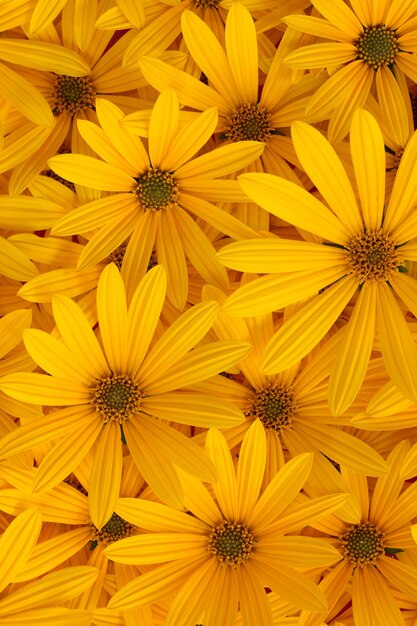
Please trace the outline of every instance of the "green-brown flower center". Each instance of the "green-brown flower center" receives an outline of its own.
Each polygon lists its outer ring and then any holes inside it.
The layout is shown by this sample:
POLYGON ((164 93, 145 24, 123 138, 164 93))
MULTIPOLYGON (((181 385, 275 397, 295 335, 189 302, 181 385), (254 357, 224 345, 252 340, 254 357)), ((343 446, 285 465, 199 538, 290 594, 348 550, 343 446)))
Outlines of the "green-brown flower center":
POLYGON ((349 560, 356 566, 364 567, 365 565, 372 564, 378 559, 378 557, 384 554, 384 545, 383 541, 384 535, 376 527, 373 523, 367 522, 353 525, 343 534, 338 538, 341 542, 341 550, 345 558, 349 560))
POLYGON ((363 31, 354 43, 358 52, 358 58, 361 59, 371 67, 376 70, 383 65, 389 66, 395 62, 395 56, 399 49, 395 29, 391 29, 382 24, 381 25, 369 27, 364 27, 363 31))
POLYGON ((265 427, 279 431, 284 427, 289 427, 296 412, 295 394, 291 388, 285 385, 271 385, 256 389, 254 399, 249 409, 246 413, 246 417, 252 417, 259 418, 265 427))
POLYGON ((91 401, 97 412, 104 418, 104 422, 116 421, 121 424, 139 409, 140 401, 142 395, 138 387, 138 384, 127 375, 112 374, 107 377, 98 380, 96 386, 93 390, 94 395, 91 401))
POLYGON ((135 180, 137 183, 134 190, 138 197, 139 202, 144 210, 159 210, 166 209, 176 204, 179 187, 178 183, 170 172, 163 171, 152 168, 145 173, 138 176, 135 180))
POLYGON ((248 559, 253 548, 254 535, 248 529, 246 525, 236 522, 229 522, 225 520, 213 528, 209 538, 208 550, 223 564, 232 565, 235 567, 248 559))
POLYGON ((195 6, 198 8, 217 8, 219 4, 220 0, 195 0, 195 6))
POLYGON ((100 541, 108 544, 130 536, 134 533, 136 527, 122 518, 118 514, 114 513, 112 515, 105 525, 99 530, 92 524, 90 524, 91 530, 91 544, 90 549, 94 549, 100 541))
POLYGON ((348 252, 347 257, 348 263, 347 265, 348 273, 353 273, 359 278, 361 282, 365 281, 380 282, 389 280, 390 275, 405 261, 399 253, 394 241, 389 235, 385 234, 380 229, 376 231, 363 232, 354 236, 346 247, 348 252))
POLYGON ((225 136, 232 141, 252 140, 257 141, 264 141, 270 137, 273 129, 270 124, 271 114, 259 104, 252 104, 246 103, 234 110, 229 118, 229 122, 224 132, 225 136))
POLYGON ((58 114, 67 111, 72 114, 82 110, 95 108, 95 99, 96 93, 88 76, 77 77, 62 75, 56 75, 55 84, 53 89, 52 96, 54 99, 54 104, 53 113, 58 114))

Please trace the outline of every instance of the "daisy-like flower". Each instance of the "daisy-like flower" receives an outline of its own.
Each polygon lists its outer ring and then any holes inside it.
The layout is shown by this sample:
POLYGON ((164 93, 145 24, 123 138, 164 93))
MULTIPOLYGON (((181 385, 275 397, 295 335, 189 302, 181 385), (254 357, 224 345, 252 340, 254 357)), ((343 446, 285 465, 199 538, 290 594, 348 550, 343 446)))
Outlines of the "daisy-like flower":
MULTIPOLYGON (((377 476, 386 473, 387 468, 384 460, 373 448, 343 429, 343 425, 350 425, 349 417, 333 417, 327 408, 327 381, 333 364, 335 347, 339 345, 343 329, 324 345, 315 349, 309 356, 289 369, 278 374, 267 375, 262 372, 260 366, 265 348, 274 335, 274 324, 272 314, 237 320, 223 311, 212 325, 219 339, 231 338, 249 341, 253 347, 248 356, 238 363, 240 373, 231 381, 223 381, 219 388, 220 396, 238 398, 237 403, 247 416, 244 423, 223 432, 231 448, 238 444, 252 423, 259 419, 266 431, 267 451, 266 477, 269 481, 278 470, 288 452, 293 456, 302 452, 313 451, 320 454, 315 455, 317 474, 332 475, 337 482, 336 470, 329 466, 323 455, 364 474, 377 476)), ((224 304, 227 297, 214 287, 208 286, 204 290, 204 296, 224 304)), ((209 381, 213 394, 215 387, 214 381, 209 381)))
POLYGON ((98 575, 98 569, 86 566, 70 567, 54 572, 18 588, 11 588, 9 593, 5 593, 10 582, 18 579, 20 574, 23 574, 31 555, 36 549, 35 545, 41 529, 41 515, 36 508, 30 508, 18 515, 9 525, 0 537, 0 551, 2 558, 0 569, 0 621, 5 624, 32 624, 41 623, 47 626, 54 626, 58 623, 64 626, 70 626, 75 623, 87 626, 91 623, 91 614, 87 611, 70 609, 63 606, 71 599, 82 593, 93 584, 98 575))
POLYGON ((1 381, 2 391, 14 398, 51 407, 66 407, 29 422, 4 437, 0 445, 0 457, 9 457, 45 441, 56 442, 40 464, 33 485, 35 491, 51 488, 76 468, 96 441, 89 494, 91 517, 97 528, 101 528, 113 513, 120 486, 123 459, 122 442, 126 442, 134 460, 144 477, 159 497, 177 507, 182 507, 182 489, 173 464, 206 480, 214 480, 216 476, 212 463, 195 443, 167 424, 165 420, 208 427, 233 424, 242 420, 244 416, 231 404, 176 390, 211 376, 236 363, 250 347, 242 342, 216 342, 194 348, 210 328, 216 315, 216 302, 197 305, 179 317, 152 346, 152 341, 165 297, 166 277, 162 266, 153 268, 139 285, 128 308, 122 279, 114 264, 109 264, 102 273, 97 286, 97 308, 101 343, 96 337, 84 313, 76 303, 64 296, 56 297, 52 303, 55 320, 62 342, 51 334, 34 329, 25 332, 24 341, 28 353, 49 375, 38 373, 7 374, 1 381))
POLYGON ((416 47, 417 24, 416 20, 417 6, 413 1, 405 3, 401 0, 351 0, 350 7, 342 0, 312 0, 312 4, 323 17, 301 16, 288 16, 283 20, 293 28, 331 41, 327 43, 319 43, 304 47, 290 53, 284 61, 289 67, 301 69, 316 69, 336 66, 337 70, 314 95, 308 103, 306 114, 314 114, 319 120, 333 111, 329 124, 328 135, 331 142, 340 141, 349 131, 353 112, 364 104, 375 79, 379 88, 385 96, 389 98, 389 84, 386 77, 391 71, 402 72, 414 81, 417 81, 417 66, 416 47))
MULTIPOLYGON (((410 521, 417 515, 416 499, 417 483, 406 485, 400 475, 400 471, 410 445, 404 441, 396 445, 387 458, 390 471, 387 475, 378 479, 373 490, 366 478, 342 467, 342 473, 350 485, 351 493, 359 505, 359 512, 354 524, 346 524, 333 515, 314 525, 322 537, 326 535, 341 554, 342 560, 330 568, 319 585, 328 600, 329 611, 333 608, 349 584, 352 600, 353 617, 355 626, 405 626, 406 622, 400 610, 404 600, 417 601, 417 572, 415 566, 402 557, 410 551, 415 553, 416 547, 412 537, 410 521)), ((314 626, 321 623, 318 616, 302 611, 299 623, 305 626, 314 626)), ((326 615, 320 617, 325 621, 326 615)))
POLYGON ((417 236, 417 175, 417 132, 409 141, 401 161, 389 201, 385 207, 385 154, 382 134, 374 118, 366 111, 360 110, 355 113, 351 130, 350 145, 360 204, 340 160, 331 146, 318 130, 301 122, 293 124, 293 140, 299 159, 328 206, 303 189, 286 180, 266 174, 243 174, 239 181, 249 197, 277 216, 322 238, 324 243, 270 239, 234 243, 218 252, 218 258, 226 265, 238 270, 274 274, 262 277, 236 291, 225 304, 225 310, 234 315, 251 316, 309 298, 279 329, 270 342, 265 352, 262 369, 268 374, 285 370, 311 351, 331 328, 350 301, 355 297, 354 305, 339 348, 329 383, 329 406, 334 415, 340 414, 351 404, 362 384, 373 346, 375 330, 377 326, 381 352, 387 371, 395 384, 408 398, 417 400, 416 370, 417 366, 417 349, 403 315, 399 298, 411 312, 417 313, 417 281, 406 273, 404 261, 416 259, 416 244, 411 241, 417 236))
POLYGON ((218 180, 222 176, 235 172, 252 162, 262 153, 264 145, 260 142, 248 141, 221 147, 196 158, 191 158, 209 139, 217 124, 217 113, 213 108, 198 116, 179 130, 179 103, 173 90, 166 90, 158 98, 152 111, 149 124, 148 151, 140 139, 122 127, 123 113, 118 107, 106 100, 97 100, 97 114, 102 128, 86 121, 79 122, 79 129, 86 142, 103 160, 77 154, 63 154, 50 159, 49 166, 66 179, 94 189, 116 192, 77 208, 55 224, 52 233, 58 235, 70 235, 97 229, 86 246, 78 262, 78 268, 94 265, 113 251, 125 240, 130 237, 124 257, 123 276, 133 273, 140 278, 145 273, 154 247, 158 261, 166 266, 168 277, 168 296, 178 309, 183 309, 187 298, 188 277, 185 255, 207 281, 222 286, 228 286, 227 272, 215 258, 215 249, 208 238, 190 215, 199 217, 221 231, 233 237, 257 236, 255 232, 237 219, 217 207, 210 201, 247 200, 236 181, 218 180))
MULTIPOLYGON (((115 609, 124 610, 153 603, 169 593, 179 590, 171 605, 165 626, 188 626, 196 621, 205 609, 204 626, 234 626, 239 603, 244 626, 260 622, 264 626, 273 626, 271 610, 263 586, 268 586, 298 608, 308 604, 311 610, 319 612, 322 598, 313 582, 298 571, 323 567, 337 558, 334 549, 323 543, 299 536, 285 536, 285 521, 278 530, 282 514, 298 494, 311 469, 312 455, 306 454, 295 457, 279 472, 260 496, 266 457, 266 440, 263 426, 257 420, 248 431, 243 442, 236 472, 226 441, 219 431, 209 431, 206 442, 207 450, 218 469, 218 481, 213 485, 214 499, 201 482, 186 477, 184 481, 185 505, 191 513, 172 511, 169 507, 144 500, 120 499, 115 511, 149 532, 117 542, 105 549, 105 554, 114 561, 129 564, 165 564, 141 575, 120 589, 113 597, 108 606, 115 609)), ((339 506, 345 496, 339 493, 339 506)))
POLYGON ((301 36, 290 28, 285 32, 274 55, 263 84, 259 80, 260 55, 256 26, 250 13, 240 2, 234 2, 227 15, 224 47, 205 22, 190 11, 185 11, 182 16, 182 31, 187 48, 198 66, 207 78, 208 86, 196 78, 169 66, 158 59, 142 56, 138 62, 144 76, 152 86, 159 90, 170 87, 175 90, 181 102, 198 110, 204 110, 212 106, 218 108, 219 120, 216 130, 221 139, 233 142, 252 140, 265 142, 265 149, 258 164, 265 171, 294 179, 294 174, 285 159, 294 162, 295 158, 289 138, 286 134, 292 122, 304 118, 304 110, 309 97, 322 81, 311 76, 295 84, 292 70, 283 66, 283 59, 288 52, 295 49, 301 36))

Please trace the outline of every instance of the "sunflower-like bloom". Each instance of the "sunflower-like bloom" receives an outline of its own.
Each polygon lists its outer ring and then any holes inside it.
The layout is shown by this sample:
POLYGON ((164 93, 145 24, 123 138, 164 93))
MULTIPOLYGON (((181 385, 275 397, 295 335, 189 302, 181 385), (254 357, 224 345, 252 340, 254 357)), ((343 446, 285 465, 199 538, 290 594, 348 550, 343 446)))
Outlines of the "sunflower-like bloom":
POLYGON ((256 280, 235 292, 225 304, 225 310, 234 315, 250 316, 313 297, 280 327, 266 348, 262 368, 266 374, 283 371, 309 352, 326 334, 352 299, 356 299, 337 354, 329 385, 329 406, 334 415, 340 414, 351 404, 362 384, 373 346, 376 326, 386 369, 396 386, 409 398, 417 402, 417 387, 415 373, 417 366, 417 349, 404 317, 398 297, 412 313, 417 314, 417 281, 406 273, 404 261, 416 259, 417 213, 415 207, 417 200, 417 132, 409 141, 401 161, 389 201, 385 208, 385 155, 382 134, 374 118, 366 111, 360 110, 355 113, 351 130, 350 145, 360 204, 340 160, 331 146, 318 130, 301 122, 293 124, 293 141, 300 161, 328 205, 291 182, 266 174, 243 174, 239 180, 246 193, 264 208, 298 227, 311 232, 323 239, 323 243, 270 239, 234 243, 222 249, 217 256, 227 266, 244 271, 277 273, 256 280))
POLYGON ((0 457, 9 457, 44 441, 58 440, 40 464, 33 485, 35 491, 50 489, 77 467, 96 441, 89 496, 92 521, 100 529, 113 513, 120 485, 123 458, 122 443, 127 442, 132 457, 149 484, 159 497, 175 506, 182 506, 182 489, 173 464, 206 480, 216 480, 213 464, 195 443, 167 424, 165 420, 208 427, 229 426, 243 420, 243 414, 230 404, 175 390, 212 376, 236 363, 250 347, 242 342, 213 342, 191 350, 207 333, 216 315, 216 302, 197 305, 182 315, 151 345, 165 297, 166 276, 161 265, 152 269, 139 285, 128 309, 122 278, 113 263, 102 272, 97 289, 97 308, 101 343, 96 337, 85 314, 77 304, 63 295, 53 300, 54 317, 62 341, 43 331, 32 329, 25 331, 24 342, 29 355, 50 375, 38 373, 11 374, 2 378, 1 390, 14 398, 51 407, 66 407, 31 421, 4 437, 1 443, 0 457))
MULTIPOLYGON (((333 516, 314 525, 323 538, 326 534, 331 543, 341 552, 342 560, 330 568, 319 585, 328 600, 329 610, 337 604, 345 590, 349 589, 351 594, 354 624, 370 626, 405 626, 406 622, 400 611, 405 602, 417 601, 417 572, 415 566, 416 546, 411 533, 411 520, 416 517, 417 509, 416 501, 417 483, 407 485, 401 475, 401 469, 409 448, 409 442, 403 441, 395 446, 387 458, 389 473, 377 480, 372 491, 366 478, 342 467, 342 472, 348 483, 358 511, 354 523, 345 523, 333 516)), ((320 625, 319 616, 302 611, 299 623, 305 626, 320 625)), ((326 615, 321 615, 322 620, 326 621, 326 615)))
MULTIPOLYGON (((300 536, 286 536, 285 511, 297 496, 311 470, 312 454, 305 454, 295 457, 279 471, 260 496, 266 460, 266 437, 261 423, 257 420, 245 434, 236 471, 226 441, 219 431, 209 431, 205 448, 218 469, 218 480, 213 486, 214 498, 200 481, 184 476, 185 505, 191 514, 175 511, 164 505, 139 499, 119 499, 116 508, 117 513, 148 531, 148 533, 116 542, 105 549, 105 554, 114 561, 129 564, 164 564, 135 579, 120 589, 113 597, 108 606, 120 611, 153 603, 172 591, 179 590, 171 605, 165 626, 187 626, 195 622, 205 609, 204 626, 234 626, 239 602, 244 625, 251 626, 259 621, 264 626, 273 626, 271 610, 263 586, 269 587, 297 607, 308 605, 312 611, 319 611, 324 602, 315 584, 294 568, 305 570, 324 567, 338 558, 336 551, 326 544, 300 536)), ((293 530, 310 504, 315 505, 310 501, 292 517, 293 530)), ((340 506, 346 496, 340 494, 327 505, 334 511, 340 506)))
POLYGON ((259 156, 265 147, 260 142, 248 141, 221 147, 196 158, 191 158, 209 139, 217 123, 217 113, 213 108, 198 116, 179 130, 179 103, 173 90, 167 90, 159 96, 152 111, 149 124, 148 151, 140 139, 122 127, 123 112, 107 100, 97 100, 97 114, 102 128, 85 121, 79 123, 79 129, 85 140, 103 160, 77 154, 63 154, 50 159, 49 164, 54 171, 68 180, 100 190, 116 192, 77 208, 55 224, 52 234, 65 235, 87 232, 91 229, 97 229, 80 256, 78 267, 90 266, 103 259, 125 240, 130 237, 124 257, 124 273, 134 272, 140 279, 146 270, 155 245, 158 261, 166 266, 168 275, 168 296, 178 309, 183 309, 186 301, 188 281, 185 255, 207 281, 222 286, 229 285, 225 269, 215 260, 215 249, 189 212, 232 236, 256 236, 253 230, 213 204, 209 200, 248 200, 235 181, 217 180, 217 178, 239 170, 259 156))
POLYGON ((314 95, 309 102, 306 112, 320 119, 333 111, 329 126, 329 139, 333 142, 340 141, 348 132, 354 111, 364 104, 375 79, 378 90, 386 97, 390 96, 387 75, 392 71, 403 72, 415 82, 417 78, 416 36, 417 32, 416 16, 417 8, 416 3, 399 0, 350 0, 351 9, 344 0, 311 0, 314 6, 324 18, 308 16, 288 16, 283 20, 293 28, 332 41, 328 43, 319 43, 304 47, 290 53, 284 61, 289 67, 311 69, 337 66, 337 70, 314 95))

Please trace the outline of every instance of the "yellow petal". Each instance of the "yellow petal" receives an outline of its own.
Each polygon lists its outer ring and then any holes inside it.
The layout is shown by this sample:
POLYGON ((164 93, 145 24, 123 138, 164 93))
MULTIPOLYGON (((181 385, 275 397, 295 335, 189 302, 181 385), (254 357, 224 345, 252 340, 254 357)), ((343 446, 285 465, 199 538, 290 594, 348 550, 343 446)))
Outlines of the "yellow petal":
MULTIPOLYGON (((251 103, 256 103, 258 99, 258 53, 257 36, 254 21, 248 9, 242 3, 233 3, 227 16, 225 32, 225 40, 227 55, 230 64, 230 68, 242 102, 251 103)), ((217 62, 219 60, 213 55, 217 62)))
POLYGON ((0 58, 9 62, 31 68, 44 71, 49 71, 59 74, 71 76, 84 76, 90 72, 90 68, 86 60, 75 52, 62 46, 51 43, 33 40, 13 39, 2 38, 0 45, 0 58))
POLYGON ((40 532, 42 519, 38 509, 34 508, 30 508, 19 515, 10 523, 0 538, 0 550, 2 557, 0 568, 0 592, 23 570, 28 559, 35 545, 40 532))

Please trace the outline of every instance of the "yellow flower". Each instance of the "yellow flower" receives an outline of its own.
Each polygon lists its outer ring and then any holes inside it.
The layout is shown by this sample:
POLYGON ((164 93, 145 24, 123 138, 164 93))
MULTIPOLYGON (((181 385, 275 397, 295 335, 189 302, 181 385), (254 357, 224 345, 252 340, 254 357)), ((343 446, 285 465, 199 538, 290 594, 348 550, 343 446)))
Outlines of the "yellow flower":
POLYGON ((113 263, 102 272, 97 289, 97 305, 101 344, 97 339, 83 311, 71 299, 61 296, 53 300, 54 317, 63 342, 48 333, 35 329, 27 330, 24 336, 26 349, 32 357, 48 374, 32 373, 11 374, 2 378, 0 388, 14 398, 51 407, 65 407, 28 423, 3 438, 0 447, 0 457, 8 457, 45 441, 58 440, 40 464, 33 485, 34 490, 45 490, 55 485, 77 467, 96 441, 89 496, 92 520, 99 529, 105 524, 114 510, 120 484, 122 468, 122 442, 126 441, 132 456, 146 480, 159 497, 175 506, 182 506, 182 489, 173 464, 206 480, 215 480, 214 467, 197 444, 168 425, 165 420, 208 427, 232 425, 242 420, 244 415, 230 404, 198 394, 177 391, 183 387, 207 378, 232 365, 248 351, 248 345, 241 342, 214 342, 194 348, 210 328, 216 315, 216 303, 210 302, 197 305, 182 315, 151 345, 165 296, 166 278, 162 265, 150 270, 138 287, 128 309, 122 278, 113 263))
MULTIPOLYGON (((390 471, 386 476, 378 478, 372 491, 366 477, 357 475, 353 471, 342 468, 342 474, 350 486, 351 492, 360 507, 354 524, 348 524, 332 516, 313 525, 319 530, 320 537, 328 536, 341 553, 342 560, 331 567, 319 585, 326 596, 330 610, 338 601, 342 593, 350 586, 354 623, 370 626, 404 626, 405 622, 399 608, 405 600, 417 601, 417 571, 414 564, 407 561, 407 552, 415 550, 410 523, 417 513, 416 499, 417 483, 406 485, 400 475, 401 467, 410 445, 403 440, 392 450, 387 459, 390 471)), ((308 626, 319 623, 318 616, 302 612, 300 622, 308 626)), ((322 619, 327 619, 324 613, 322 619)))
MULTIPOLYGON (((150 532, 115 543, 105 549, 105 554, 114 561, 129 564, 163 564, 129 582, 114 595, 108 606, 120 611, 150 604, 178 589, 169 611, 166 626, 186 626, 196 622, 205 608, 204 626, 234 626, 239 602, 244 625, 251 626, 258 622, 265 626, 272 626, 271 608, 266 598, 264 586, 269 587, 297 607, 309 606, 312 611, 322 611, 323 601, 315 584, 295 569, 323 568, 337 557, 336 551, 326 544, 301 536, 285 536, 285 511, 300 491, 311 469, 312 455, 300 454, 283 467, 260 496, 266 457, 266 438, 261 423, 256 420, 247 433, 243 442, 236 472, 226 441, 219 431, 210 431, 207 437, 207 451, 218 469, 218 480, 213 486, 214 498, 200 481, 184 476, 185 505, 191 514, 172 510, 164 505, 139 499, 120 499, 116 506, 116 512, 150 532)), ((343 495, 331 507, 334 511, 343 501, 343 495)))
POLYGON ((268 345, 262 366, 263 371, 268 374, 285 370, 311 351, 330 329, 352 298, 356 298, 330 378, 329 389, 329 405, 333 414, 340 414, 350 405, 361 387, 369 360, 377 326, 381 352, 386 369, 396 386, 409 398, 417 402, 417 387, 415 373, 417 366, 417 350, 397 298, 403 301, 410 311, 417 313, 417 281, 405 273, 404 261, 416 259, 416 244, 411 241, 417 236, 415 204, 417 200, 417 133, 410 139, 401 161, 389 202, 385 209, 385 156, 382 134, 374 118, 366 111, 360 110, 355 113, 351 130, 350 143, 360 205, 341 162, 333 149, 318 130, 301 122, 293 124, 293 141, 300 161, 327 204, 293 183, 267 174, 244 174, 238 180, 249 197, 277 216, 323 239, 325 244, 272 238, 233 243, 220 251, 217 256, 225 265, 239 270, 274 274, 262 277, 236 291, 225 305, 225 310, 234 315, 252 316, 272 309, 277 309, 310 297, 309 302, 303 306, 282 325, 268 345))
POLYGON ((211 109, 195 118, 178 132, 179 104, 173 90, 167 90, 159 96, 153 108, 149 124, 148 151, 143 145, 142 140, 122 128, 123 113, 111 101, 97 100, 97 114, 102 128, 85 121, 79 123, 79 129, 85 140, 103 160, 77 154, 63 154, 50 159, 49 164, 54 171, 68 180, 100 190, 117 192, 81 206, 57 222, 52 230, 53 234, 64 235, 86 232, 91 229, 97 229, 80 256, 78 267, 90 266, 101 260, 130 236, 125 255, 125 273, 135 272, 141 278, 137 265, 145 272, 154 246, 158 261, 166 266, 168 277, 168 296, 178 309, 183 309, 186 301, 188 281, 185 255, 206 281, 223 286, 228 286, 227 272, 215 259, 215 250, 211 242, 189 213, 201 218, 222 232, 235 236, 257 236, 254 232, 238 220, 214 205, 211 200, 230 200, 246 198, 235 181, 216 180, 220 177, 240 169, 257 158, 264 148, 262 143, 250 141, 224 146, 196 158, 191 158, 207 141, 214 130, 217 120, 216 110, 211 109))
POLYGON ((405 73, 413 82, 417 80, 416 36, 417 32, 416 16, 417 6, 413 1, 405 3, 401 0, 354 0, 350 2, 352 9, 342 0, 311 0, 314 6, 324 18, 308 16, 288 16, 283 21, 293 28, 332 41, 303 47, 289 54, 284 61, 289 67, 311 69, 337 66, 337 70, 313 96, 307 106, 306 114, 321 120, 333 110, 328 132, 330 142, 340 141, 348 132, 354 111, 364 105, 375 78, 378 89, 389 98, 389 84, 387 76, 391 71, 405 73))

